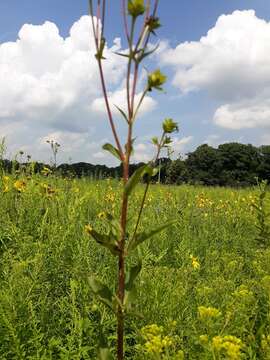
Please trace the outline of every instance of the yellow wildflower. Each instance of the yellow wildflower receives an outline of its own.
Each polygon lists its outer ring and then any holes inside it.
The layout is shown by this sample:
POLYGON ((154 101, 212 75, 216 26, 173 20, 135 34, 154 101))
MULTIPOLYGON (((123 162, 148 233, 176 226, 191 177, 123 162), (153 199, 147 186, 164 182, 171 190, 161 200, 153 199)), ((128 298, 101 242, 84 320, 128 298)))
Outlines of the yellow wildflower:
POLYGON ((164 330, 162 326, 158 326, 157 324, 152 324, 144 327, 141 331, 143 337, 146 341, 144 345, 144 348, 147 354, 160 354, 173 345, 173 338, 169 336, 164 336, 163 334, 164 330))
POLYGON ((212 346, 213 348, 216 352, 224 354, 228 360, 236 360, 240 359, 241 355, 241 349, 243 348, 243 344, 242 341, 234 336, 229 335, 224 337, 220 336, 215 336, 212 340, 212 346))
POLYGON ((15 181, 14 185, 13 185, 16 190, 21 193, 22 192, 24 192, 26 187, 26 182, 22 180, 18 180, 16 181, 15 181))
POLYGON ((5 193, 9 191, 9 177, 7 176, 3 176, 2 181, 3 179, 3 193, 5 193))
POLYGON ((47 176, 52 173, 51 169, 50 169, 47 167, 43 167, 43 170, 42 168, 41 173, 45 176, 47 176))
POLYGON ((190 255, 191 263, 192 266, 194 270, 198 270, 200 268, 200 264, 198 258, 193 256, 194 255, 190 255))
POLYGON ((105 219, 106 218, 106 214, 103 210, 103 212, 101 212, 97 215, 99 219, 105 219))
POLYGON ((220 316, 221 314, 221 312, 217 309, 213 307, 209 307, 199 306, 198 309, 199 317, 202 319, 216 318, 220 316))
POLYGON ((43 183, 42 185, 41 183, 41 188, 43 192, 44 193, 46 194, 44 195, 51 196, 55 194, 58 191, 49 184, 43 183))
POLYGON ((85 225, 84 229, 87 234, 90 235, 91 235, 92 231, 93 231, 93 227, 89 224, 85 225))

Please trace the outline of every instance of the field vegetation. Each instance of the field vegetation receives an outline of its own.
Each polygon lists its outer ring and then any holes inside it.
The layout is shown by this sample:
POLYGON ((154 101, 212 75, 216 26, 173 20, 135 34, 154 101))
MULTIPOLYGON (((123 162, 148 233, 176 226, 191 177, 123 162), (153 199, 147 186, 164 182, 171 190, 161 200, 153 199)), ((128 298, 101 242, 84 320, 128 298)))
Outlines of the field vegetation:
MULTIPOLYGON (((179 130, 179 124, 169 117, 162 120, 160 133, 150 139, 154 149, 153 158, 146 164, 132 165, 136 135, 133 131, 143 102, 152 92, 163 91, 167 78, 159 68, 145 73, 141 85, 141 70, 145 60, 157 50, 150 40, 161 25, 157 12, 159 1, 130 0, 121 2, 127 48, 116 55, 126 58, 126 107, 116 106, 126 125, 125 137, 119 132, 112 109, 103 65, 107 51, 104 27, 106 16, 106 0, 89 1, 90 20, 97 64, 105 107, 114 144, 106 143, 102 147, 120 162, 118 178, 95 181, 83 176, 79 178, 57 170, 57 157, 60 146, 54 139, 47 141, 53 156, 51 167, 43 167, 39 173, 28 155, 26 163, 4 161, 5 142, 0 143, 0 199, 0 355, 1 359, 31 360, 134 359, 172 360, 195 359, 270 359, 270 268, 269 255, 270 227, 268 222, 270 211, 267 195, 267 183, 261 181, 269 171, 269 146, 259 148, 235 143, 221 145, 216 150, 203 144, 183 162, 180 158, 174 162, 160 159, 164 153, 172 154, 173 134, 179 130), (196 185, 168 186, 160 185, 162 177, 160 165, 170 164, 166 176, 178 184, 192 179, 196 185), (252 184, 254 188, 239 189, 227 188, 205 188, 197 184, 246 186, 252 184)), ((21 161, 24 152, 18 154, 21 161)))
MULTIPOLYGON (((128 260, 130 266, 143 257, 143 267, 137 281, 137 301, 134 315, 128 318, 125 338, 126 358, 137 359, 270 359, 269 312, 270 280, 270 268, 269 233, 267 229, 267 197, 263 186, 242 190, 219 188, 153 185, 145 205, 141 228, 150 229, 171 219, 177 219, 175 224, 141 245, 128 260)), ((114 180, 90 181, 86 178, 78 179, 55 177, 46 167, 40 175, 31 175, 30 165, 28 171, 11 175, 3 175, 1 180, 0 237, 0 349, 1 359, 95 359, 100 331, 104 334, 113 353, 116 341, 115 328, 116 320, 107 307, 98 301, 88 283, 93 274, 113 288, 116 269, 115 260, 107 250, 98 246, 88 234, 89 225, 104 232, 106 212, 119 215, 122 183, 114 180)), ((144 187, 139 185, 132 196, 128 228, 133 228, 144 187)))

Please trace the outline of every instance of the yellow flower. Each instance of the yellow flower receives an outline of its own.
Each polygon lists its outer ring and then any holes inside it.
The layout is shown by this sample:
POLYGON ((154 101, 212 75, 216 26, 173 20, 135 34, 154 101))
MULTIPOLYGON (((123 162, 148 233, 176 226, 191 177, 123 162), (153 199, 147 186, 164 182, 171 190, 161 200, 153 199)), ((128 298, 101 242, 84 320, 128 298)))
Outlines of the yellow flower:
POLYGON ((162 90, 162 86, 166 81, 167 77, 161 73, 161 72, 159 69, 153 72, 148 75, 148 90, 151 91, 152 91, 152 88, 154 88, 158 90, 162 90))
POLYGON ((243 344, 241 340, 235 337, 235 336, 228 335, 223 337, 219 336, 215 336, 212 340, 212 347, 216 352, 225 354, 227 359, 230 360, 237 360, 241 358, 241 349, 243 348, 243 344))
POLYGON ((3 179, 3 193, 5 193, 9 191, 9 180, 10 180, 8 176, 3 176, 2 181, 3 179))
POLYGON ((190 255, 191 263, 192 266, 194 270, 198 270, 200 268, 200 264, 198 258, 197 258, 192 255, 190 255))
POLYGON ((99 219, 105 219, 106 218, 106 214, 103 210, 103 212, 101 212, 97 215, 99 219))
POLYGON ((47 168, 49 167, 44 167, 41 171, 42 174, 46 176, 47 176, 52 173, 51 169, 47 168))
POLYGON ((87 234, 90 235, 91 235, 93 231, 93 227, 89 224, 88 224, 86 225, 85 225, 84 229, 87 234))
POLYGON ((221 312, 217 309, 213 307, 209 307, 199 306, 198 309, 199 317, 202 319, 216 318, 220 316, 221 314, 221 312))
POLYGON ((18 180, 16 181, 15 181, 14 185, 13 185, 15 189, 19 192, 24 192, 26 187, 26 182, 25 182, 22 180, 18 180))
POLYGON ((58 190, 54 188, 49 184, 44 183, 40 185, 42 186, 41 187, 43 192, 46 196, 50 196, 54 195, 57 191, 58 190))

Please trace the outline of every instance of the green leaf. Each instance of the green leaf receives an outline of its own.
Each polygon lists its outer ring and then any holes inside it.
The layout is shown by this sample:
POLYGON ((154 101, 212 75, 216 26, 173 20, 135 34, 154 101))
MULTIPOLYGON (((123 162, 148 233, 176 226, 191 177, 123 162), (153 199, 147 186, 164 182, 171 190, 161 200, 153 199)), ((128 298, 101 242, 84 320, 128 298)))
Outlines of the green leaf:
POLYGON ((107 236, 107 234, 103 234, 99 233, 92 228, 91 231, 88 232, 89 236, 90 234, 96 242, 110 250, 110 252, 114 255, 119 255, 119 249, 117 240, 111 231, 107 236))
POLYGON ((89 279, 89 284, 91 288, 94 293, 100 300, 102 302, 106 305, 111 309, 113 310, 113 307, 112 302, 113 296, 111 290, 104 284, 93 276, 92 275, 89 279))
POLYGON ((125 187, 124 191, 127 196, 129 196, 141 179, 145 174, 149 174, 151 177, 153 169, 152 168, 149 164, 146 164, 137 169, 129 179, 125 187))
POLYGON ((106 41, 104 37, 102 37, 100 43, 99 48, 96 55, 95 54, 96 59, 101 60, 106 58, 104 57, 103 56, 103 52, 105 47, 106 41))
POLYGON ((148 56, 149 56, 155 52, 159 47, 159 42, 153 49, 146 52, 144 52, 139 56, 138 57, 138 61, 140 61, 140 62, 145 58, 148 56))
POLYGON ((124 303, 126 310, 130 311, 133 304, 136 302, 137 292, 136 288, 134 283, 140 272, 142 267, 142 265, 141 260, 139 263, 129 269, 127 272, 125 284, 125 296, 124 303))
POLYGON ((114 52, 115 54, 123 57, 130 58, 130 54, 126 54, 117 52, 114 52))
POLYGON ((142 268, 142 262, 140 261, 139 263, 132 267, 130 269, 127 273, 125 282, 125 286, 126 290, 129 290, 133 288, 134 284, 134 283, 142 268))
POLYGON ((133 239, 129 242, 127 250, 128 252, 133 250, 140 244, 157 234, 167 228, 176 223, 176 220, 174 220, 166 223, 149 232, 145 232, 137 233, 133 239))
POLYGON ((152 177, 156 176, 160 170, 161 168, 161 166, 156 166, 158 167, 153 168, 152 177))
POLYGON ((152 138, 152 143, 155 145, 159 145, 159 141, 158 136, 157 138, 156 136, 152 138))
POLYGON ((123 110, 121 108, 114 104, 114 105, 118 110, 124 118, 125 119, 128 124, 129 122, 128 117, 127 116, 123 110))
POLYGON ((114 156, 121 161, 122 161, 119 151, 114 146, 109 143, 105 143, 107 144, 104 144, 102 148, 107 151, 111 153, 114 156))

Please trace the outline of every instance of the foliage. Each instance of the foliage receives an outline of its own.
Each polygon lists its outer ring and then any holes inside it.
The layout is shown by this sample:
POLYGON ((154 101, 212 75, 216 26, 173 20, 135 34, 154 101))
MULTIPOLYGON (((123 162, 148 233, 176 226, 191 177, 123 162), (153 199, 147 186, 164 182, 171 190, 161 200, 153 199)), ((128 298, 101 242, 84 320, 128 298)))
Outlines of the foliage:
MULTIPOLYGON (((127 359, 138 360, 156 358, 155 351, 163 359, 213 359, 213 355, 230 359, 240 353, 242 359, 266 359, 270 357, 269 322, 270 288, 269 246, 262 247, 258 241, 257 214, 253 204, 258 204, 260 188, 238 190, 184 185, 178 187, 155 185, 150 190, 144 209, 144 217, 138 231, 154 228, 157 222, 164 223, 177 216, 178 221, 170 228, 143 243, 128 261, 127 290, 132 289, 131 282, 136 282, 136 293, 140 301, 131 302, 133 315, 129 315, 125 341, 127 359), (143 258, 143 268, 137 277, 139 258, 143 258)), ((110 348, 114 357, 115 338, 114 329, 116 322, 106 303, 97 302, 97 296, 107 297, 114 308, 118 301, 113 296, 116 271, 114 257, 90 240, 84 226, 89 223, 99 232, 111 231, 104 218, 108 212, 116 217, 120 210, 119 204, 122 188, 121 182, 113 180, 92 181, 86 178, 79 179, 63 178, 44 173, 29 175, 14 173, 1 179, 0 238, 0 357, 4 359, 94 359, 98 357, 96 345, 100 343, 100 357, 106 355, 106 347, 110 348), (111 285, 106 289, 92 281, 97 274, 101 282, 111 285), (19 191, 14 185, 16 181, 24 182, 23 191, 19 191), (52 191, 44 192, 44 185, 52 191)), ((135 225, 137 209, 144 191, 142 183, 134 191, 130 211, 130 227, 135 225)), ((265 211, 269 212, 268 193, 264 201, 265 211)), ((128 295, 131 301, 134 296, 129 291, 128 295)))
MULTIPOLYGON (((158 182, 169 184, 181 184, 185 183, 196 184, 240 187, 256 185, 257 179, 270 181, 270 146, 257 147, 250 145, 245 145, 237 143, 229 143, 221 145, 216 149, 205 144, 200 146, 194 151, 189 153, 186 159, 181 158, 174 160, 164 157, 159 159, 160 169, 160 176, 155 175, 151 181, 158 182)), ((89 177, 95 180, 107 178, 114 178, 118 179, 122 177, 122 172, 123 168, 121 165, 114 167, 108 167, 104 165, 94 165, 86 163, 76 163, 74 164, 62 164, 57 167, 57 172, 65 177, 89 177)), ((3 167, 7 172, 11 172, 13 163, 7 160, 2 160, 3 167)), ((139 168, 146 164, 142 163, 130 164, 130 175, 139 168)), ((50 166, 39 163, 34 163, 34 172, 40 172, 45 165, 50 168, 50 166)), ((24 162, 20 166, 26 166, 28 162, 24 162)), ((19 169, 19 162, 14 168, 19 169)))

